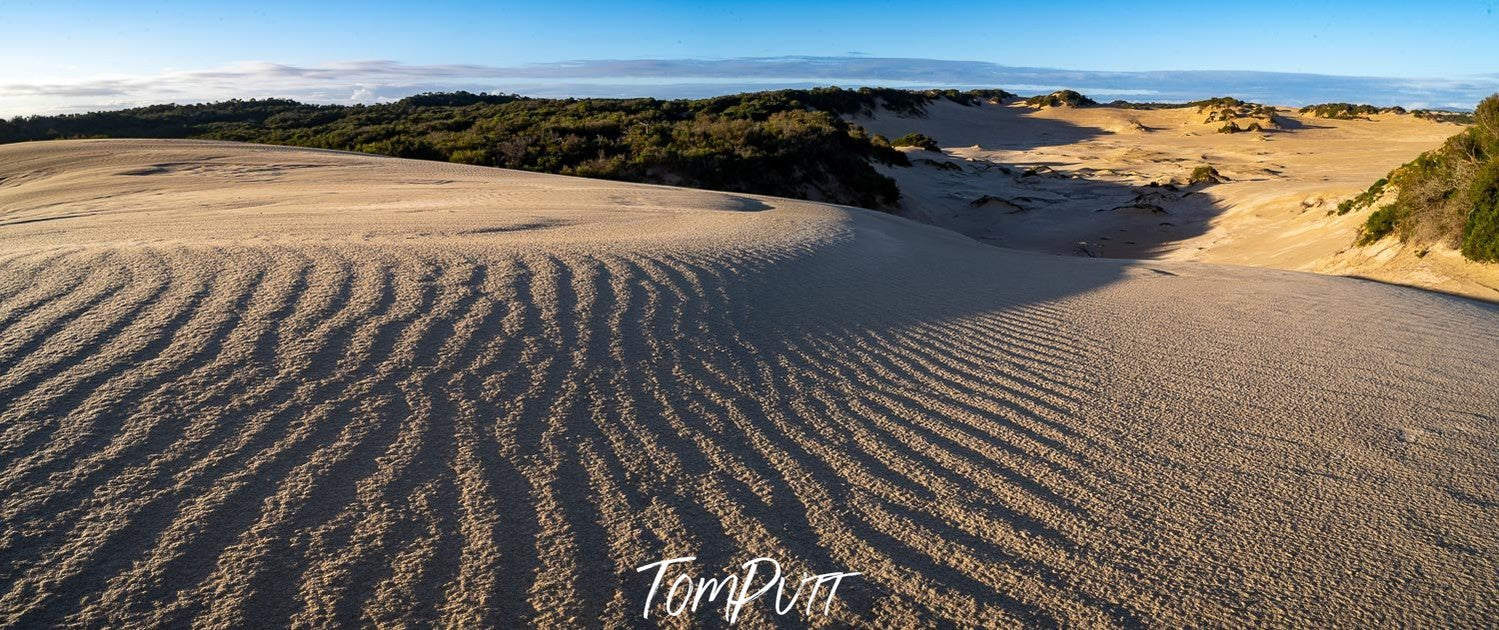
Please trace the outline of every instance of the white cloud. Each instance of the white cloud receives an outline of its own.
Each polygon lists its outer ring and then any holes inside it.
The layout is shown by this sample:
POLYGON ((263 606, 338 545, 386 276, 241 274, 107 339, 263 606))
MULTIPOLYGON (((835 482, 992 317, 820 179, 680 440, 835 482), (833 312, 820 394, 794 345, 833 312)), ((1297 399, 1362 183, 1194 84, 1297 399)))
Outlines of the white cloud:
POLYGON ((1499 75, 1421 79, 1404 79, 1245 72, 1096 72, 1002 66, 986 62, 856 56, 706 59, 584 60, 508 67, 467 64, 409 64, 388 60, 335 61, 307 67, 253 60, 210 69, 170 70, 144 75, 117 75, 56 82, 16 82, 0 85, 0 116, 112 109, 164 102, 201 102, 237 98, 286 98, 319 103, 383 102, 424 91, 455 90, 517 92, 541 96, 630 96, 693 97, 747 90, 820 85, 914 87, 1001 87, 1026 94, 1065 87, 1108 98, 1148 97, 1152 100, 1173 101, 1228 95, 1286 105, 1331 101, 1357 101, 1385 105, 1430 102, 1472 104, 1499 88, 1499 75))
POLYGON ((352 102, 367 104, 374 102, 377 97, 375 89, 367 86, 360 86, 355 89, 353 94, 347 99, 352 102))

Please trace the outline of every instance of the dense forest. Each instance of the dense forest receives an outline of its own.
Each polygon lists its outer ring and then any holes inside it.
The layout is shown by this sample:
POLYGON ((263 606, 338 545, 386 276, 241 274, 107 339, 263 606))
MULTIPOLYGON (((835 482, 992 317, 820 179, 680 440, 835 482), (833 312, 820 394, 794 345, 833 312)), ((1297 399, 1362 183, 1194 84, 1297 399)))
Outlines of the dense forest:
POLYGON ((1425 153, 1376 182, 1365 192, 1339 206, 1340 213, 1368 207, 1388 197, 1393 199, 1370 214, 1360 233, 1359 244, 1370 244, 1392 235, 1404 242, 1423 245, 1439 243, 1458 248, 1467 259, 1489 262, 1499 261, 1499 93, 1482 101, 1473 114, 1473 126, 1451 137, 1439 148, 1425 153))
POLYGON ((900 194, 894 181, 878 173, 870 163, 909 164, 887 139, 869 134, 843 117, 883 107, 902 116, 921 116, 930 103, 942 98, 966 105, 1015 96, 1001 90, 816 89, 760 92, 695 100, 619 99, 541 99, 499 94, 431 93, 373 106, 310 105, 288 100, 236 100, 200 105, 165 105, 73 115, 24 117, 0 121, 0 143, 44 139, 117 137, 217 139, 334 149, 583 176, 812 199, 879 209, 893 208, 900 194))

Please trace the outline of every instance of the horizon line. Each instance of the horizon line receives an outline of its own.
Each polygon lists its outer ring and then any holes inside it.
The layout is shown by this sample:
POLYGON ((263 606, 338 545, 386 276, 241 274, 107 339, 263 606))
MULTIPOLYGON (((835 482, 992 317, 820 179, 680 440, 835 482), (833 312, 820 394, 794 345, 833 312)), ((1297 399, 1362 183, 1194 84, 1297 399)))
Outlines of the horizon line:
POLYGON ((1391 77, 1246 70, 1103 71, 1004 65, 992 62, 903 57, 789 55, 768 57, 591 59, 498 66, 474 64, 410 64, 389 59, 347 60, 298 65, 264 61, 243 61, 202 69, 167 69, 148 74, 100 76, 72 81, 0 83, 0 95, 8 106, 0 117, 113 111, 164 103, 206 103, 232 99, 286 98, 312 104, 376 104, 427 92, 516 93, 538 98, 699 98, 746 92, 831 85, 888 86, 903 89, 965 89, 987 87, 1038 93, 1070 89, 1109 100, 1139 97, 1155 102, 1183 102, 1228 95, 1256 102, 1301 106, 1315 103, 1344 102, 1423 109, 1466 109, 1499 88, 1499 73, 1438 77, 1391 77))

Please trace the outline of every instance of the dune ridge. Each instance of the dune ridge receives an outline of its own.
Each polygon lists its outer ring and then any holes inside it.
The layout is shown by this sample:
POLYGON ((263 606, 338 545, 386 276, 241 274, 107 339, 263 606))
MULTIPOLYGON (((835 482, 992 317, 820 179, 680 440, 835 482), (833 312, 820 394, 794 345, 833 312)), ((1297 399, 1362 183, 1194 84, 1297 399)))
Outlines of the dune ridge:
MULTIPOLYGON (((207 141, 56 141, 0 147, 0 553, 0 626, 350 624, 637 625, 648 582, 634 567, 684 554, 715 570, 764 554, 797 571, 862 571, 841 589, 831 622, 887 626, 1359 624, 1484 624, 1496 618, 1496 422, 1499 405, 1499 306, 1344 278, 1230 266, 1054 257, 1007 250, 892 216, 811 202, 599 181, 341 153, 207 141)), ((792 623, 754 606, 739 621, 750 628, 792 623)))

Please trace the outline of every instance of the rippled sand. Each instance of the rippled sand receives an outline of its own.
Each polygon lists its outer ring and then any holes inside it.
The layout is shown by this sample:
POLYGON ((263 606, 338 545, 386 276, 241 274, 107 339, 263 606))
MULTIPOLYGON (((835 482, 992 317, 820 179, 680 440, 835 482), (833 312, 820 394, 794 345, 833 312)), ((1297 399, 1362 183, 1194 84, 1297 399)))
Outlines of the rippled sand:
MULTIPOLYGON (((13 626, 433 624, 562 626, 638 623, 649 579, 634 567, 685 554, 714 569, 769 555, 796 571, 861 571, 838 591, 830 622, 866 625, 1003 625, 1492 624, 1499 614, 1499 465, 1499 307, 1353 279, 1227 266, 1054 257, 1005 250, 886 215, 810 203, 335 153, 217 143, 73 140, 0 147, 0 625, 13 626)), ((752 604, 740 624, 802 623, 752 604)))

